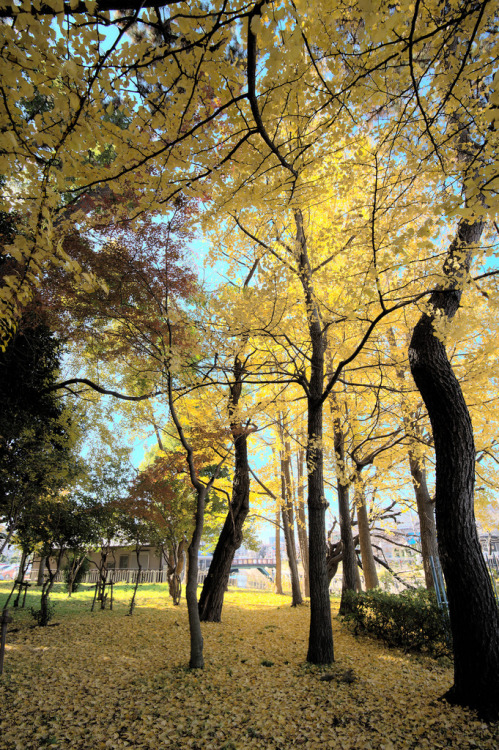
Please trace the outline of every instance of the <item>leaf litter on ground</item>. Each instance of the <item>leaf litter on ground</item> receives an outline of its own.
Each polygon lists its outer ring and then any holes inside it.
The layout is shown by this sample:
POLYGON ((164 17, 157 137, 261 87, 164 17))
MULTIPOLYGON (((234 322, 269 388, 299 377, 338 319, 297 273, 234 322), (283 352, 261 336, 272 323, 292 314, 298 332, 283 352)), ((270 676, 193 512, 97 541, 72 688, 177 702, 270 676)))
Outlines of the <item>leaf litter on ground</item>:
POLYGON ((289 597, 231 590, 226 595, 222 624, 204 623, 205 670, 188 670, 189 638, 186 606, 173 607, 165 586, 157 585, 140 598, 133 617, 126 616, 127 592, 116 587, 116 608, 90 613, 89 592, 78 593, 65 605, 62 591, 55 596, 62 602, 56 611, 57 628, 34 628, 25 610, 16 612, 12 630, 8 635, 4 674, 0 679, 0 750, 40 750, 47 747, 63 750, 98 750, 130 748, 185 750, 286 750, 293 747, 344 750, 418 750, 438 748, 496 750, 499 745, 499 725, 486 725, 472 712, 438 700, 452 683, 452 670, 448 663, 406 655, 367 638, 357 638, 334 619, 336 663, 319 667, 305 663, 309 622, 309 607, 291 608, 289 597))

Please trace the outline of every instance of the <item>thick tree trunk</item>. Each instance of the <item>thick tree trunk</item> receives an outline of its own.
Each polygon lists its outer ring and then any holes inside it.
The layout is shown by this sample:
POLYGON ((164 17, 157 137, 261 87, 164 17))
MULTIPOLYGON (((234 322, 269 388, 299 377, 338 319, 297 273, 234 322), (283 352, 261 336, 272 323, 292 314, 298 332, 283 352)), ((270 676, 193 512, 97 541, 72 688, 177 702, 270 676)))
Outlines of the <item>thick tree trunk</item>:
POLYGON ((303 473, 304 453, 301 448, 298 452, 298 458, 297 485, 298 489, 297 518, 297 528, 299 545, 301 558, 304 571, 304 591, 305 597, 310 597, 309 576, 309 563, 308 540, 304 498, 303 473))
POLYGON ((450 248, 445 270, 450 279, 447 289, 433 293, 429 301, 434 315, 423 314, 414 329, 409 350, 409 358, 413 377, 426 405, 432 426, 436 458, 436 485, 435 508, 440 558, 446 583, 454 650, 454 684, 446 696, 449 701, 476 709, 484 719, 495 720, 499 717, 499 611, 479 542, 474 515, 475 450, 471 420, 461 389, 447 357, 444 345, 434 334, 433 323, 437 314, 452 319, 459 305, 461 295, 457 288, 456 269, 464 273, 469 267, 469 259, 462 254, 480 240, 482 223, 469 224, 464 221, 459 226, 458 235, 450 248))
POLYGON ((377 588, 379 584, 371 541, 371 536, 367 511, 364 494, 358 487, 356 494, 356 502, 360 549, 365 585, 366 590, 377 588))
POLYGON ((342 584, 342 598, 340 604, 339 614, 346 614, 345 592, 358 590, 358 568, 352 531, 352 523, 350 513, 349 486, 338 482, 337 486, 340 529, 340 536, 342 543, 343 550, 342 557, 342 571, 343 575, 342 584))
POLYGON ((243 541, 242 528, 249 511, 250 480, 247 447, 247 438, 248 430, 242 423, 237 411, 241 394, 244 369, 240 357, 236 355, 233 368, 234 380, 231 385, 228 406, 231 430, 234 441, 235 462, 232 495, 229 511, 215 549, 208 573, 205 579, 199 602, 200 621, 220 622, 224 596, 229 581, 231 565, 236 551, 243 541))
POLYGON ((249 511, 249 496, 250 486, 246 434, 242 434, 235 438, 235 470, 230 508, 216 546, 207 576, 205 580, 199 602, 200 617, 202 621, 220 622, 222 611, 224 595, 228 585, 231 567, 236 550, 240 547, 243 540, 242 528, 249 511))
MULTIPOLYGON (((334 652, 328 579, 326 558, 327 552, 326 539, 325 516, 327 504, 323 492, 322 408, 322 404, 309 399, 308 414, 308 439, 307 452, 308 486, 309 544, 309 562, 311 615, 307 661, 320 664, 326 664, 334 661, 334 652)), ((322 372, 320 380, 322 392, 322 372)))
POLYGON ((276 561, 275 584, 275 593, 279 595, 283 595, 282 582, 282 563, 281 558, 280 535, 281 530, 280 521, 280 512, 278 507, 276 511, 275 539, 276 561))
POLYGON ((434 503, 429 494, 426 478, 426 471, 421 464, 421 460, 414 456, 413 452, 409 449, 409 460, 410 468, 417 505, 420 527, 421 547, 423 562, 425 581, 427 589, 434 590, 434 582, 431 568, 430 557, 438 558, 438 548, 435 517, 434 510, 434 503))

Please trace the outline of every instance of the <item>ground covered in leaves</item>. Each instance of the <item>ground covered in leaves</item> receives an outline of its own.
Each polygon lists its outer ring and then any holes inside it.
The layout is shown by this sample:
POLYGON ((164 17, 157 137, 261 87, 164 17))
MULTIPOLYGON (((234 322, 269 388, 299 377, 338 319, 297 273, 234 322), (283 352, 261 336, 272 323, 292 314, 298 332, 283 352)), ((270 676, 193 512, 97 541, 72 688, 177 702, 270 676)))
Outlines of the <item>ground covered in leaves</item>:
MULTIPOLYGON (((165 586, 141 586, 134 616, 125 616, 130 590, 117 585, 117 601, 113 610, 90 612, 90 591, 78 592, 69 605, 61 589, 52 599, 58 604, 52 627, 35 628, 27 610, 17 611, 7 637, 4 673, 0 680, 0 750, 56 748, 67 750, 97 750, 111 748, 231 750, 306 748, 330 748, 334 750, 452 748, 498 749, 499 725, 486 726, 472 713, 437 700, 451 684, 452 671, 449 666, 424 657, 411 657, 366 638, 356 638, 334 619, 336 663, 328 668, 306 665, 309 608, 291 609, 289 598, 266 593, 227 592, 222 624, 203 624, 206 669, 188 671, 189 642, 186 606, 173 607, 165 586)), ((0 605, 8 588, 0 584, 0 605)))

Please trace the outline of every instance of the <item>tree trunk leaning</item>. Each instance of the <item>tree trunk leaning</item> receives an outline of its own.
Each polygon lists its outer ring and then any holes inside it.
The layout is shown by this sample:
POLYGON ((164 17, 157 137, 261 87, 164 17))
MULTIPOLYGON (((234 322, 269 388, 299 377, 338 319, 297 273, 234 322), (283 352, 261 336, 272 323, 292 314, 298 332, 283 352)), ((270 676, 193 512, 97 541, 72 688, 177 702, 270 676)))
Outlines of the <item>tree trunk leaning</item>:
POLYGON ((244 370, 243 365, 238 355, 236 355, 233 368, 234 380, 231 385, 228 406, 231 431, 234 441, 234 475, 230 507, 214 552, 208 573, 205 579, 199 602, 200 621, 220 622, 225 592, 228 586, 234 554, 243 541, 243 525, 249 511, 250 480, 248 459, 247 438, 249 430, 243 425, 237 411, 241 395, 244 370))
MULTIPOLYGON (((471 419, 462 391, 447 356, 444 344, 434 335, 433 323, 437 315, 444 315, 449 321, 458 309, 460 300, 459 279, 453 276, 444 290, 434 292, 430 299, 431 315, 423 314, 414 329, 409 350, 409 358, 413 377, 425 403, 432 425, 436 459, 436 484, 435 509, 440 559, 446 583, 454 653, 454 684, 445 696, 450 702, 476 709, 483 718, 493 721, 499 719, 499 613, 490 579, 479 542, 474 513, 475 449, 471 419)), ((457 267, 464 273, 469 267, 469 257, 463 256, 465 250, 478 243, 482 230, 481 222, 471 224, 461 221, 456 238, 449 249, 446 272, 450 277, 457 267)))
POLYGON ((231 568, 235 552, 240 546, 243 540, 242 528, 249 511, 249 500, 250 484, 247 451, 247 434, 242 434, 235 438, 235 470, 230 508, 216 546, 207 576, 204 582, 199 602, 200 621, 220 622, 221 618, 224 596, 229 580, 231 568))

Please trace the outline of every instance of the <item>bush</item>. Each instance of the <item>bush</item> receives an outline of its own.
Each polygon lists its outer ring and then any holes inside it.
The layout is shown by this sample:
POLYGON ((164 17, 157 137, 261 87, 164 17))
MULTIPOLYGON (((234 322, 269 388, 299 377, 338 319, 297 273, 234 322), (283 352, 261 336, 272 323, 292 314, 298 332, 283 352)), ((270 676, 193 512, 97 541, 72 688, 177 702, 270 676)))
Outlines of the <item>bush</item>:
POLYGON ((55 611, 55 605, 50 602, 46 602, 45 611, 42 606, 39 610, 33 607, 29 609, 31 615, 37 624, 42 627, 47 625, 49 621, 53 618, 55 611))
MULTIPOLYGON (((87 558, 85 558, 78 571, 73 582, 72 591, 75 592, 77 591, 82 579, 89 570, 90 564, 87 558)), ((74 562, 74 558, 70 558, 66 564, 63 570, 64 581, 69 591, 70 574, 71 568, 74 562)))
POLYGON ((343 617, 344 621, 351 625, 355 633, 363 632, 371 634, 384 641, 387 645, 401 648, 407 651, 425 652, 435 657, 450 654, 450 627, 448 616, 439 608, 434 593, 422 588, 414 590, 407 590, 400 594, 392 594, 377 590, 359 593, 347 592, 346 613, 343 617))

